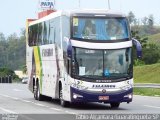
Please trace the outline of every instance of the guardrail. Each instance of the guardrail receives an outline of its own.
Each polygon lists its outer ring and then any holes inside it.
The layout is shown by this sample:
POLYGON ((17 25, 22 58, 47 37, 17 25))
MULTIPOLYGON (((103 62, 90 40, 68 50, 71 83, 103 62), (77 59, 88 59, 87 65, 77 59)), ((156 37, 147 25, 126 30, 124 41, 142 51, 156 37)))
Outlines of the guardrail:
POLYGON ((134 86, 136 88, 160 88, 160 84, 152 83, 135 83, 134 86))
POLYGON ((10 76, 6 76, 8 77, 0 77, 0 83, 12 83, 12 77, 10 76))

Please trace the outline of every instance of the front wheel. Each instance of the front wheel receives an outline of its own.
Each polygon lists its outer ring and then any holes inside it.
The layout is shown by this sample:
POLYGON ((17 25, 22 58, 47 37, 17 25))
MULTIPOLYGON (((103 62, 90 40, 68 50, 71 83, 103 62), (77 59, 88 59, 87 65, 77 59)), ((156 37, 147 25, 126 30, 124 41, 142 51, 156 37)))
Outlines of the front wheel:
POLYGON ((121 105, 120 104, 119 102, 113 102, 115 103, 110 103, 112 109, 113 108, 117 108, 121 105))
POLYGON ((60 105, 63 107, 66 107, 70 104, 68 103, 70 102, 63 100, 63 96, 62 87, 59 92, 60 105))

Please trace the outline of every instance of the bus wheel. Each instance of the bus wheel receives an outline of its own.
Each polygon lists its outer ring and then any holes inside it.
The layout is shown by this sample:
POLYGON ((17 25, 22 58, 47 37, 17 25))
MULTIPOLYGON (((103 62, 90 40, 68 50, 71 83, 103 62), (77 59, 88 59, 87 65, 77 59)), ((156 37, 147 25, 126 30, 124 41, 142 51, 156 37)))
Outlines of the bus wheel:
POLYGON ((34 87, 33 91, 35 100, 38 100, 37 95, 37 86, 35 84, 34 87))
POLYGON ((110 103, 112 109, 113 108, 118 108, 120 104, 119 102, 112 102, 114 103, 110 103))
POLYGON ((60 105, 63 107, 67 107, 69 104, 70 103, 64 100, 63 99, 63 95, 62 88, 60 88, 59 95, 60 101, 60 105))
POLYGON ((37 83, 36 96, 37 99, 36 100, 42 101, 44 97, 44 96, 40 94, 40 88, 38 83, 37 83))

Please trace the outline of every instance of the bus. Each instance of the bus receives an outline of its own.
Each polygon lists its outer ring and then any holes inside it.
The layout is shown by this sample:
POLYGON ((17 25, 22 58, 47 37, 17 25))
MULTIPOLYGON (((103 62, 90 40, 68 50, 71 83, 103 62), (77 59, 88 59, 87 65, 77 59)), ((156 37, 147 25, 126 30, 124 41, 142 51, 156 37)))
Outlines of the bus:
POLYGON ((137 57, 141 58, 141 44, 135 39, 131 37, 131 30, 126 16, 121 13, 115 12, 111 10, 65 10, 61 11, 57 11, 40 19, 27 21, 26 38, 26 55, 27 69, 29 81, 28 83, 29 89, 33 94, 35 99, 40 101, 45 99, 46 96, 50 97, 54 99, 59 99, 62 106, 65 107, 71 103, 81 103, 96 102, 108 104, 113 108, 118 108, 121 102, 131 103, 133 96, 133 46, 134 44, 137 51, 137 57))

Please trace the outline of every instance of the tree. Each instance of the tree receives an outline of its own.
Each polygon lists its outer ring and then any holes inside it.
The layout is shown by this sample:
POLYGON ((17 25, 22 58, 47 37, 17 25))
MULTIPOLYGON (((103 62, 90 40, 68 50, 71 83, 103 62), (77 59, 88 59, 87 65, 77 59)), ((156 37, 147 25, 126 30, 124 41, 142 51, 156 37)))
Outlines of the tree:
POLYGON ((5 37, 3 33, 0 33, 0 41, 5 41, 5 37))
POLYGON ((26 46, 25 31, 24 29, 21 30, 21 34, 19 38, 16 33, 14 33, 10 35, 6 38, 5 37, 3 33, 0 33, 0 52, 1 50, 0 54, 1 58, 0 56, 0 67, 4 67, 9 68, 13 70, 22 69, 21 65, 22 66, 25 65, 26 59, 25 61, 26 57, 26 46))
POLYGON ((149 28, 152 28, 154 24, 154 18, 152 14, 148 16, 148 24, 149 28))
POLYGON ((152 43, 148 44, 147 43, 147 47, 143 49, 143 53, 144 52, 142 60, 146 63, 144 64, 152 64, 157 63, 160 58, 160 54, 159 51, 160 51, 158 46, 155 44, 150 44, 152 43))
POLYGON ((8 68, 0 68, 0 77, 3 77, 10 76, 14 79, 13 80, 17 79, 16 80, 20 78, 15 74, 15 72, 14 71, 8 68))
POLYGON ((135 16, 133 12, 131 10, 128 14, 128 19, 130 24, 132 24, 135 20, 135 16))
POLYGON ((141 22, 142 22, 144 26, 145 24, 145 27, 148 23, 148 19, 149 18, 146 17, 142 18, 141 22))

